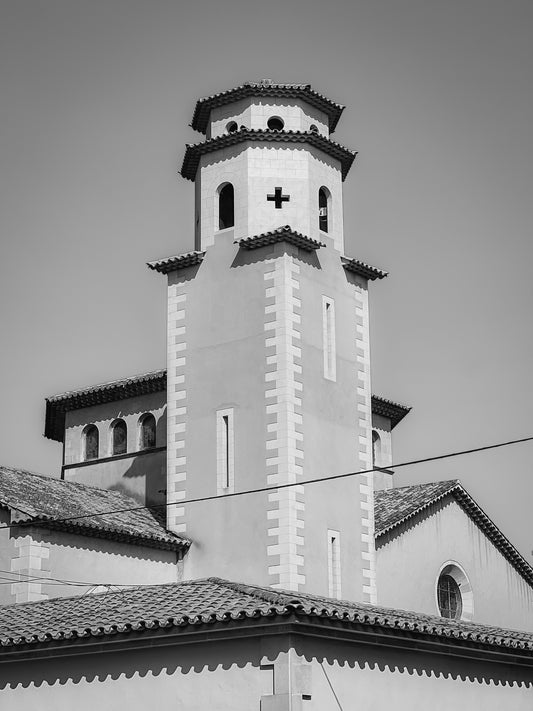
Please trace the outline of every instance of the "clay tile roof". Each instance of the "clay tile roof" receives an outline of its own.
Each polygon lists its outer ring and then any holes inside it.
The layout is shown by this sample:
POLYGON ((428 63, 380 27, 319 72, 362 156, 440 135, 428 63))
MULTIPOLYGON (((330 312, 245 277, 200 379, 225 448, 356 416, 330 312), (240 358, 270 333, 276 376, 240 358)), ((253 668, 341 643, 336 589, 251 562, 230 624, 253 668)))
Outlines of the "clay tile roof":
POLYGON ((130 588, 119 591, 3 606, 0 615, 0 655, 7 659, 25 645, 39 648, 45 653, 49 645, 59 646, 64 642, 84 644, 91 637, 97 637, 99 646, 108 638, 114 641, 142 642, 142 636, 164 630, 166 643, 174 629, 179 635, 186 627, 192 632, 208 627, 211 639, 216 639, 216 622, 222 622, 225 636, 229 625, 276 625, 276 629, 297 618, 300 625, 320 623, 320 636, 328 636, 328 621, 334 628, 333 634, 339 634, 339 626, 363 635, 367 643, 373 634, 379 644, 397 643, 399 637, 406 644, 418 647, 422 641, 441 645, 441 652, 453 653, 454 648, 467 648, 521 657, 528 664, 533 663, 533 635, 526 633, 405 611, 293 592, 208 578, 171 584, 130 588))
POLYGON ((249 250, 273 244, 281 241, 285 241, 307 251, 312 251, 326 246, 325 244, 293 230, 289 225, 285 225, 274 230, 250 237, 234 241, 236 244, 245 249, 249 250))
POLYGON ((195 251, 170 257, 156 261, 147 262, 147 266, 151 269, 164 274, 201 263, 205 255, 205 251, 195 251))
POLYGON ((65 419, 66 412, 98 404, 116 401, 136 396, 158 392, 166 390, 166 369, 162 369, 84 388, 66 392, 46 398, 45 437, 62 442, 64 437, 65 419))
POLYGON ((224 148, 248 141, 294 144, 308 144, 321 150, 328 155, 340 161, 342 180, 345 179, 356 156, 356 153, 321 135, 311 132, 289 131, 282 131, 267 129, 249 129, 244 127, 236 132, 219 136, 198 144, 187 144, 181 171, 181 175, 186 179, 195 180, 196 175, 201 156, 224 148))
POLYGON ((204 134, 206 133, 210 114, 213 108, 233 103, 242 99, 251 97, 264 98, 299 99, 327 114, 329 119, 329 132, 333 133, 344 109, 343 105, 334 102, 313 90, 309 84, 280 84, 265 80, 258 82, 247 82, 240 86, 200 99, 196 104, 191 124, 192 128, 204 134))
POLYGON ((453 498, 522 577, 533 587, 533 569, 506 537, 463 487, 459 480, 442 481, 408 486, 375 492, 374 507, 375 531, 376 539, 404 523, 415 521, 420 514, 434 504, 448 497, 453 498))
POLYGON ((391 419, 391 429, 394 429, 399 422, 410 412, 412 408, 372 394, 371 401, 372 414, 379 415, 391 419))
POLYGON ((165 509, 153 510, 141 508, 139 503, 123 493, 62 480, 0 465, 0 507, 11 512, 11 522, 20 524, 22 529, 31 523, 41 527, 68 531, 82 535, 115 540, 159 549, 180 550, 189 546, 188 540, 165 529, 165 509), (124 511, 106 515, 101 515, 105 512, 119 509, 138 509, 131 511, 124 511))
POLYGON ((347 270, 369 279, 369 280, 382 279, 388 276, 388 272, 382 270, 378 268, 369 265, 356 259, 343 256, 341 256, 342 265, 347 270))

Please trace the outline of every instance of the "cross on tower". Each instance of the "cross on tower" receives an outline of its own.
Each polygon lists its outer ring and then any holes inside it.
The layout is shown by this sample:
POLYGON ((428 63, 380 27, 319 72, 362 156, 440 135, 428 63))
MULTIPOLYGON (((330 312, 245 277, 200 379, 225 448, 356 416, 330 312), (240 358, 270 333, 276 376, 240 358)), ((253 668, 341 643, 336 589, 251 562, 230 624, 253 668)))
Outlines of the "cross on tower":
POLYGON ((282 208, 282 203, 290 200, 290 195, 282 195, 282 187, 275 187, 274 194, 272 195, 267 195, 267 201, 275 201, 275 208, 280 209, 282 208))

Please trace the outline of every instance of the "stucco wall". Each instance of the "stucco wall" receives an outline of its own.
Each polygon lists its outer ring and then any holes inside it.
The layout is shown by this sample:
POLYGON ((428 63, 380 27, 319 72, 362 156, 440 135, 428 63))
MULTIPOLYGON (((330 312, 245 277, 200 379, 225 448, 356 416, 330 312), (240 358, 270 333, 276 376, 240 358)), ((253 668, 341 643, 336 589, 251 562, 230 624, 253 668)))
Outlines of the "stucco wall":
POLYGON ((296 645, 303 658, 311 665, 312 692, 311 699, 303 702, 303 709, 310 711, 336 711, 340 709, 367 709, 371 711, 388 711, 392 708, 398 711, 448 711, 455 709, 474 711, 500 711, 505 708, 520 711, 530 709, 533 702, 533 672, 529 669, 514 668, 499 664, 406 650, 380 649, 321 640, 318 655, 316 641, 308 641, 296 645))
POLYGON ((24 531, 3 531, 0 546, 0 558, 3 570, 12 570, 13 574, 20 573, 20 583, 0 586, 0 604, 4 604, 62 596, 73 596, 86 593, 89 587, 96 584, 132 585, 177 582, 181 576, 181 563, 177 564, 177 552, 132 545, 116 541, 85 536, 64 532, 25 528, 24 531), (87 586, 61 585, 60 581, 86 582, 87 586), (55 579, 50 581, 35 579, 30 584, 28 576, 55 579), (19 550, 28 551, 33 555, 20 555, 19 550))
POLYGON ((360 479, 354 478, 306 488, 305 500, 284 501, 264 493, 179 506, 180 500, 217 494, 216 411, 233 407, 235 452, 234 488, 239 491, 300 478, 312 478, 367 468, 370 404, 369 357, 356 345, 369 326, 364 316, 357 313, 356 289, 364 293, 364 284, 355 284, 342 267, 338 253, 330 245, 312 254, 283 243, 247 252, 233 243, 232 235, 221 233, 199 266, 169 275, 170 294, 182 294, 183 330, 178 336, 169 335, 169 374, 179 356, 180 384, 169 384, 168 413, 180 412, 183 419, 179 433, 171 435, 180 441, 179 458, 180 471, 174 476, 169 464, 169 495, 177 502, 171 522, 194 541, 185 563, 186 578, 214 575, 268 585, 282 583, 275 576, 286 563, 305 567, 306 582, 302 589, 328 595, 327 534, 329 528, 341 532, 342 594, 361 601, 367 580, 362 569, 370 569, 373 537, 370 527, 363 532, 361 515, 371 514, 371 484, 364 484, 365 511, 358 512, 363 493, 360 479), (325 295, 335 300, 337 377, 335 381, 324 378, 322 300, 325 295), (286 519, 277 526, 278 512, 285 506, 286 519), (291 398, 295 409, 284 414, 291 398), (281 542, 282 528, 287 527, 287 539, 281 542), (358 359, 362 360, 366 369, 364 377, 358 359), (285 458, 288 471, 280 471, 285 458))
POLYGON ((156 446, 166 445, 165 417, 166 393, 162 392, 154 393, 116 401, 70 411, 66 413, 65 428, 65 464, 67 465, 83 461, 82 446, 82 431, 87 424, 95 424, 99 431, 99 458, 110 457, 112 453, 110 431, 110 426, 115 419, 122 418, 127 424, 127 452, 135 452, 139 450, 139 418, 146 413, 152 413, 156 420, 156 446))
POLYGON ((0 704, 11 711, 34 711, 75 708, 79 711, 126 708, 130 711, 144 711, 155 704, 164 709, 235 711, 333 711, 353 709, 415 711, 462 709, 473 711, 529 710, 533 701, 531 669, 434 654, 313 638, 296 638, 287 646, 287 636, 268 637, 265 645, 256 636, 249 639, 214 641, 176 646, 153 646, 142 649, 103 653, 105 646, 92 654, 0 664, 0 704))
POLYGON ((378 539, 377 562, 378 604, 433 614, 438 614, 435 589, 439 573, 445 562, 455 561, 464 569, 472 587, 474 609, 472 621, 516 629, 533 630, 533 590, 523 579, 454 500, 449 499, 443 504, 435 505, 413 525, 407 525, 378 539))
POLYGON ((65 446, 65 461, 62 471, 63 479, 107 489, 118 490, 134 498, 141 503, 163 503, 165 499, 166 477, 166 391, 149 394, 71 411, 66 413, 65 446), (156 449, 139 451, 139 418, 146 413, 152 413, 156 420, 156 449), (95 424, 99 431, 99 458, 88 462, 83 462, 83 429, 88 424, 95 424), (122 418, 127 424, 127 453, 123 455, 113 456, 111 446, 111 425, 116 418, 122 418))
POLYGON ((275 116, 280 117, 284 122, 284 131, 309 131, 310 125, 315 125, 321 135, 329 137, 329 122, 326 114, 302 101, 298 100, 289 101, 273 97, 261 99, 254 96, 254 98, 242 99, 229 105, 216 107, 212 110, 206 138, 225 135, 228 122, 235 121, 239 127, 243 124, 246 128, 257 129, 267 129, 267 122, 270 117, 275 116))
POLYGON ((313 238, 324 241, 325 234, 319 231, 318 204, 318 189, 324 185, 331 193, 328 215, 329 229, 327 236, 333 240, 337 250, 343 252, 343 221, 342 182, 339 161, 319 150, 303 144, 245 142, 201 156, 196 180, 196 212, 198 219, 196 230, 196 244, 198 249, 204 249, 213 244, 218 230, 218 197, 217 190, 225 181, 234 185, 235 238, 240 239, 259 234, 288 224, 295 230, 313 238), (290 201, 282 203, 282 208, 276 208, 274 202, 267 200, 267 195, 273 195, 275 186, 282 187, 282 195, 290 195, 290 201))
POLYGON ((260 669, 259 641, 255 639, 248 641, 187 645, 179 647, 163 647, 118 653, 94 654, 87 656, 71 656, 66 658, 0 665, 0 706, 11 711, 48 711, 52 709, 75 709, 79 711, 110 710, 146 711, 155 705, 159 708, 192 711, 204 711, 211 709, 234 711, 259 710, 261 694, 272 689, 272 671, 260 669))

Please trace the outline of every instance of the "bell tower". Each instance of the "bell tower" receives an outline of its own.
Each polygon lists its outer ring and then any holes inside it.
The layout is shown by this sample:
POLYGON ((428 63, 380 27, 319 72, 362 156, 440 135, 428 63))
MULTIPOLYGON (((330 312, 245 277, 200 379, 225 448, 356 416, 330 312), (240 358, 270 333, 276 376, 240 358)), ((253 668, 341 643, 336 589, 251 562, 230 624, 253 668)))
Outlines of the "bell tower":
POLYGON ((149 267, 168 276, 167 466, 168 526, 193 540, 185 565, 185 577, 217 576, 264 585, 370 602, 375 601, 375 566, 372 477, 368 474, 328 481, 332 475, 369 469, 372 465, 371 403, 368 309, 368 282, 387 274, 343 254, 342 186, 356 155, 330 139, 344 108, 303 84, 277 84, 261 80, 197 101, 191 126, 206 137, 206 141, 187 146, 180 174, 195 183, 195 251, 150 263, 149 267), (228 495, 266 486, 273 490, 239 496, 228 495), (213 495, 215 501, 180 503, 213 495), (304 486, 298 482, 323 478, 327 481, 304 486))

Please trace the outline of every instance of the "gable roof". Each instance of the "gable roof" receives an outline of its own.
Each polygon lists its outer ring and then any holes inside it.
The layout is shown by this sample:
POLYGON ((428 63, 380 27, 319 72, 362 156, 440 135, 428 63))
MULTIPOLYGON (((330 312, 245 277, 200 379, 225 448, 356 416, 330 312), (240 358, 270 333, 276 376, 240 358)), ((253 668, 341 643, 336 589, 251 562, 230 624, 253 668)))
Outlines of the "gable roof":
POLYGON ((66 412, 94 405, 111 402, 145 394, 149 394, 166 390, 166 369, 161 369, 76 390, 66 392, 46 398, 45 437, 62 442, 64 437, 65 419, 66 412))
POLYGON ((10 605, 1 608, 0 623, 0 656, 4 656, 26 644, 45 650, 53 643, 56 649, 69 640, 69 654, 73 644, 82 644, 95 636, 99 645, 111 636, 115 645, 124 635, 124 641, 142 641, 142 635, 161 630, 167 641, 170 634, 183 632, 186 627, 192 632, 202 630, 202 626, 209 625, 209 638, 213 640, 217 622, 223 623, 224 635, 232 623, 249 625, 254 623, 263 625, 295 622, 320 624, 320 636, 328 636, 328 627, 343 628, 366 636, 373 635, 377 643, 387 644, 386 636, 403 637, 406 644, 419 646, 423 641, 441 645, 441 651, 454 652, 453 647, 488 648, 495 652, 511 654, 516 661, 519 649, 533 664, 533 635, 526 633, 405 611, 293 592, 231 582, 216 577, 179 583, 137 587, 97 594, 10 605))
POLYGON ((318 93, 311 88, 310 84, 283 84, 275 83, 269 80, 264 80, 257 82, 247 82, 237 87, 197 100, 191 124, 192 128, 205 134, 212 109, 238 101, 244 98, 254 97, 263 98, 271 97, 285 99, 300 99, 328 115, 329 121, 329 132, 333 133, 345 106, 336 103, 318 93))
POLYGON ((132 498, 118 491, 107 490, 32 473, 18 469, 0 466, 0 508, 10 511, 12 521, 22 529, 30 523, 46 528, 67 531, 81 535, 116 540, 136 545, 169 550, 184 550, 190 545, 188 540, 165 529, 165 510, 153 510, 144 508, 132 498), (133 508, 137 510, 100 515, 94 513, 133 508), (62 520, 79 516, 85 516, 71 520, 62 520))
POLYGON ((463 487, 459 480, 449 480, 390 489, 375 492, 374 503, 375 533, 376 539, 420 514, 430 506, 448 497, 453 498, 484 533, 507 560, 528 583, 533 586, 533 569, 518 551, 463 487))

